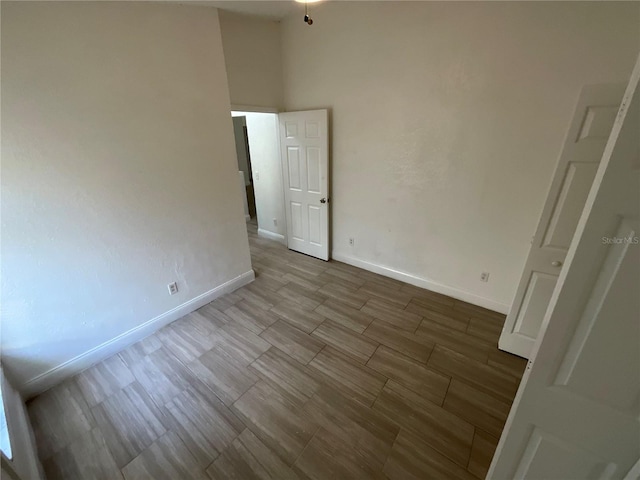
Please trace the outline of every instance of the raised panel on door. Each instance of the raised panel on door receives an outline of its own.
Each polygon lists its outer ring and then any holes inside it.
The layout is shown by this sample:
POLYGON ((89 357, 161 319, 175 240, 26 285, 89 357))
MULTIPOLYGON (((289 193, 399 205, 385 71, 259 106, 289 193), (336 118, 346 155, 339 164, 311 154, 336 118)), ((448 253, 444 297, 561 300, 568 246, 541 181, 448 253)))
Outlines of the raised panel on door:
POLYGON ((611 238, 619 239, 620 243, 611 244, 603 265, 588 296, 588 301, 579 321, 573 338, 565 354, 553 384, 616 409, 640 411, 640 350, 639 346, 640 338, 640 296, 637 291, 639 282, 638 269, 640 262, 640 246, 634 241, 638 239, 638 220, 622 217, 611 238))
POLYGON ((547 228, 542 247, 558 249, 566 251, 569 246, 575 232, 576 227, 598 167, 598 163, 585 163, 571 162, 566 169, 561 188, 547 228))
POLYGON ((314 121, 310 121, 306 120, 305 123, 305 134, 306 138, 320 138, 321 133, 321 129, 320 122, 314 121))
POLYGON ((301 191, 302 187, 301 177, 300 154, 299 148, 291 146, 286 148, 287 158, 289 189, 301 191))
POLYGON ((499 340, 499 348, 523 357, 528 358, 538 333, 552 293, 591 187, 608 137, 607 131, 611 130, 624 87, 616 85, 600 85, 584 87, 574 113, 550 188, 512 305, 499 340))
POLYGON ((574 445, 536 427, 532 432, 519 465, 513 478, 524 479, 593 479, 606 478, 605 474, 610 473, 614 466, 605 460, 584 449, 578 448, 574 445))
POLYGON ((321 213, 321 208, 314 205, 309 205, 308 218, 309 216, 309 242, 315 245, 321 245, 322 240, 321 233, 321 220, 322 222, 321 213))
POLYGON ((285 122, 285 138, 290 139, 296 138, 298 134, 298 122, 297 120, 295 121, 289 121, 285 122))
POLYGON ((322 184, 322 172, 321 153, 319 147, 308 147, 306 150, 307 174, 307 192, 315 194, 321 194, 322 184))
POLYGON ((590 138, 597 138, 606 140, 608 137, 617 114, 617 107, 611 106, 590 106, 587 107, 583 122, 578 137, 578 142, 590 138))
POLYGON ((551 275, 540 272, 532 272, 531 276, 527 285, 525 296, 517 316, 515 325, 514 332, 527 338, 535 340, 540 327, 542 318, 546 310, 557 281, 557 275, 551 275))
POLYGON ((291 235, 294 240, 304 241, 303 209, 302 204, 293 201, 289 204, 290 206, 289 210, 291 222, 291 235))

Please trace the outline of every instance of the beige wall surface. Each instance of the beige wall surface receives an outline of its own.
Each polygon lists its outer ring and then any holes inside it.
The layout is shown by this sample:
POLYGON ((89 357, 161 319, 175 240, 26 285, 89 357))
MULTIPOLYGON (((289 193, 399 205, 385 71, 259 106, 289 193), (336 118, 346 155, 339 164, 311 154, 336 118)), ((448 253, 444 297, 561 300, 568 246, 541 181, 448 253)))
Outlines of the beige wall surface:
POLYGON ((229 95, 217 11, 210 8, 161 3, 91 2, 1 2, 2 96, 2 362, 21 387, 83 358, 108 354, 110 349, 122 348, 123 337, 155 320, 165 321, 182 306, 251 271, 234 147, 229 95), (180 292, 170 297, 166 284, 176 281, 180 292))
POLYGON ((333 256, 369 268, 385 267, 388 271, 409 275, 418 284, 505 312, 512 300, 579 92, 584 84, 627 81, 640 45, 638 23, 640 4, 631 2, 330 2, 313 6, 314 26, 308 26, 296 15, 289 16, 282 24, 285 106, 287 110, 330 108, 332 117, 332 200, 333 256), (480 282, 480 272, 490 272, 489 283, 480 282))
POLYGON ((228 76, 231 101, 233 105, 241 106, 262 107, 277 109, 282 107, 283 98, 282 83, 282 67, 280 37, 280 24, 275 21, 263 18, 220 11, 220 22, 226 67, 228 76))

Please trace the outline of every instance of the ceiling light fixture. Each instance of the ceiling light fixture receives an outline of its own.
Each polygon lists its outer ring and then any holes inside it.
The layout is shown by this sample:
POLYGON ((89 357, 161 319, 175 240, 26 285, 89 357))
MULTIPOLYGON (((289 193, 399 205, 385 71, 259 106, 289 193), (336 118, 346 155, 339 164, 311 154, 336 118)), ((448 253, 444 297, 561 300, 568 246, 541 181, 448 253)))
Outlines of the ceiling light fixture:
POLYGON ((308 13, 308 4, 311 3, 315 3, 321 1, 319 0, 295 0, 296 2, 305 4, 305 9, 304 22, 308 24, 308 25, 312 25, 313 24, 313 20, 308 13))

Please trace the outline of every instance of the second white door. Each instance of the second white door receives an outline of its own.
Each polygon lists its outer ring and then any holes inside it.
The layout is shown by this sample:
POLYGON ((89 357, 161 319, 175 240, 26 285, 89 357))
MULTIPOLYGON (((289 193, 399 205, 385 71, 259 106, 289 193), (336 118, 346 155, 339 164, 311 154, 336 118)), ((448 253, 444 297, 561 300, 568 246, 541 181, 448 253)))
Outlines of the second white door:
POLYGON ((525 358, 529 357, 563 265, 566 255, 595 176, 624 92, 624 85, 607 84, 585 86, 580 95, 551 186, 525 265, 512 307, 507 317, 499 342, 499 348, 525 358))
POLYGON ((287 240, 288 248, 324 260, 329 259, 329 219, 328 113, 326 109, 312 111, 290 112, 279 114, 280 139, 283 176, 286 222, 287 220, 287 240))
POLYGON ((543 321, 541 337, 536 343, 508 418, 487 478, 493 480, 532 479, 637 479, 637 461, 640 450, 640 351, 638 347, 640 336, 640 298, 636 292, 640 276, 640 158, 640 57, 634 71, 567 255, 567 268, 563 269, 543 321))

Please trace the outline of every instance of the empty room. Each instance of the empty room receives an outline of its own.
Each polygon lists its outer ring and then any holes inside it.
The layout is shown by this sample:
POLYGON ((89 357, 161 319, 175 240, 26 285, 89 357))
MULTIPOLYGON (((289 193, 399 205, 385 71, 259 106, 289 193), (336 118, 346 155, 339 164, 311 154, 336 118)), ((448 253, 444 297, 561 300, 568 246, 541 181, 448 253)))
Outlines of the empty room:
POLYGON ((628 1, 14 1, 0 1, 0 229, 0 441, 2 478, 14 480, 347 479, 529 479, 533 480, 640 479, 640 2, 628 1))

